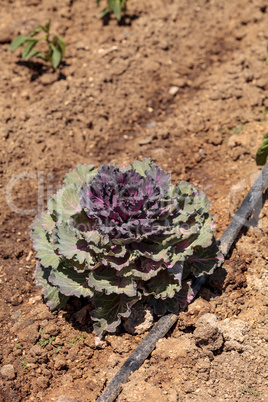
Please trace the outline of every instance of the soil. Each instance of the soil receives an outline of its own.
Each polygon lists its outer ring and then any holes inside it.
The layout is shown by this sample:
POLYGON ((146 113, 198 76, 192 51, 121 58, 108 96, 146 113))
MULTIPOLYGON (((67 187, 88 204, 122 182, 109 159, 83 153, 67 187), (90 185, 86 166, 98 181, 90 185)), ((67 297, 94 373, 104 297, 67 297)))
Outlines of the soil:
MULTIPOLYGON (((79 402, 96 400, 120 366, 146 335, 130 335, 122 329, 119 334, 106 336, 103 342, 96 342, 91 323, 86 320, 85 302, 75 299, 71 300, 66 311, 51 313, 42 300, 40 290, 34 284, 35 256, 29 236, 29 227, 36 213, 46 207, 46 198, 57 190, 65 174, 79 163, 99 164, 115 162, 121 166, 149 156, 161 167, 172 174, 173 181, 186 180, 205 191, 211 201, 211 210, 216 218, 216 236, 220 237, 259 171, 254 158, 263 136, 268 130, 268 68, 265 64, 267 41, 268 6, 266 0, 236 0, 220 2, 213 0, 151 0, 145 1, 129 0, 127 14, 119 25, 113 16, 103 22, 96 17, 98 10, 94 1, 79 0, 1 0, 0 29, 1 78, 0 82, 1 150, 1 179, 0 322, 1 326, 0 379, 0 401, 38 401, 79 402), (9 43, 19 34, 28 34, 36 25, 45 23, 52 19, 51 30, 64 38, 67 45, 66 58, 56 73, 41 60, 21 61, 21 49, 9 52, 9 43)), ((240 236, 221 269, 215 272, 188 310, 181 313, 177 323, 123 388, 117 401, 239 401, 268 401, 267 382, 267 311, 268 211, 266 202, 261 213, 261 206, 240 236)))

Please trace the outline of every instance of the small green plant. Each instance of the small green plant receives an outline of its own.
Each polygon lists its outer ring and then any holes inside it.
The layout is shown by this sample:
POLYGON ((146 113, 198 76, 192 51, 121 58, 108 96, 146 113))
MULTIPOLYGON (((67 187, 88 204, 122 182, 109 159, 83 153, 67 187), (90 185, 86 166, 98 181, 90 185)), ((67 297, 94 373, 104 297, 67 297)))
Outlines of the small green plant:
POLYGON ((22 59, 27 60, 33 57, 40 58, 49 62, 50 62, 54 70, 58 67, 61 61, 65 54, 65 42, 63 38, 54 35, 52 41, 50 38, 50 27, 51 19, 47 24, 38 26, 28 35, 20 35, 13 40, 10 45, 10 50, 15 50, 21 46, 25 46, 22 55, 22 59), (45 52, 40 51, 35 49, 35 46, 41 41, 45 41, 49 49, 45 52), (38 37, 35 36, 41 32, 45 35, 38 37))
POLYGON ((77 346, 76 341, 76 339, 72 339, 69 343, 70 346, 77 346))
POLYGON ((259 392, 255 390, 254 386, 253 388, 239 388, 238 390, 243 394, 250 394, 255 396, 259 396, 259 392))
POLYGON ((51 336, 53 337, 49 337, 49 339, 42 338, 41 340, 36 343, 43 347, 47 346, 49 344, 51 345, 55 339, 55 336, 51 336))
POLYGON ((245 127, 245 125, 241 125, 239 126, 235 126, 232 130, 232 132, 235 134, 239 134, 242 130, 243 132, 243 130, 245 127))
POLYGON ((59 353, 62 347, 63 346, 58 346, 55 351, 56 354, 59 353))
MULTIPOLYGON (((118 21, 122 20, 121 19, 122 13, 125 13, 126 11, 126 4, 127 0, 107 0, 107 7, 99 14, 99 18, 102 18, 108 14, 112 12, 114 13, 118 21)), ((98 5, 99 7, 100 0, 96 0, 97 7, 98 5)))
POLYGON ((268 160, 268 133, 266 133, 263 138, 263 142, 262 144, 257 151, 256 156, 256 161, 257 165, 265 165, 265 164, 268 160))
POLYGON ((41 328, 43 329, 39 329, 41 330, 39 331, 42 336, 45 332, 45 329, 41 328))
POLYGON ((23 357, 21 355, 20 359, 21 361, 21 365, 23 369, 26 369, 27 367, 27 365, 23 357))
POLYGON ((19 349, 23 349, 23 348, 20 344, 16 343, 15 346, 19 349))
POLYGON ((77 340, 81 340, 83 343, 85 339, 84 333, 81 333, 81 335, 77 336, 76 340, 77 338, 77 340))

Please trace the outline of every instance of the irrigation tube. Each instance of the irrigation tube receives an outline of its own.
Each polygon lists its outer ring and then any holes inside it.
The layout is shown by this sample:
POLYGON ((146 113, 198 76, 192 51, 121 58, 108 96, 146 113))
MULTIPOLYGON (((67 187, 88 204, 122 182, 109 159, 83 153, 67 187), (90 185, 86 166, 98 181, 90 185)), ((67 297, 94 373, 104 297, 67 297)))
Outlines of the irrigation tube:
MULTIPOLYGON (((160 318, 153 328, 125 362, 107 386, 102 395, 98 398, 97 402, 113 402, 119 394, 121 390, 121 385, 126 382, 129 376, 140 367, 153 350, 158 340, 165 336, 168 331, 176 322, 178 320, 179 314, 170 314, 160 318)), ((255 207, 260 200, 268 184, 268 161, 252 186, 238 210, 220 239, 219 242, 220 247, 225 257, 226 257, 238 234, 255 207)), ((204 275, 196 280, 193 286, 194 294, 196 295, 207 280, 208 275, 204 275)))

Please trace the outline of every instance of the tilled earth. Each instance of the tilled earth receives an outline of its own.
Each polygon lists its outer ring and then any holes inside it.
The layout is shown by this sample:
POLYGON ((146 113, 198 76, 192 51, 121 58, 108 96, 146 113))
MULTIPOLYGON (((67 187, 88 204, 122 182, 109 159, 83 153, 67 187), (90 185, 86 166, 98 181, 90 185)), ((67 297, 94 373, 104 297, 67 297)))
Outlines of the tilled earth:
MULTIPOLYGON (((146 1, 129 0, 127 14, 119 25, 113 17, 104 23, 98 19, 95 1, 77 0, 2 0, 0 18, 1 79, 0 84, 1 189, 0 312, 1 337, 0 360, 0 401, 37 401, 80 402, 95 401, 120 366, 146 335, 131 335, 122 330, 120 334, 106 336, 104 342, 96 344, 91 325, 87 320, 85 302, 77 299, 71 300, 66 311, 57 313, 49 312, 33 279, 35 259, 29 236, 29 227, 35 214, 45 208, 45 200, 56 191, 65 173, 80 163, 98 164, 112 162, 122 165, 149 156, 165 170, 171 172, 173 181, 186 180, 205 191, 211 201, 211 210, 217 220, 217 238, 222 234, 260 170, 255 163, 254 156, 263 136, 268 130, 268 68, 265 63, 268 34, 268 6, 265 0, 237 0, 221 2, 213 0, 150 0, 146 1), (7 48, 16 35, 29 33, 36 25, 46 23, 51 18, 52 31, 65 38, 67 54, 59 70, 55 73, 44 63, 20 60, 20 49, 12 53, 7 48)), ((188 311, 181 313, 177 324, 157 346, 148 359, 123 387, 118 401, 229 401, 267 400, 267 309, 268 213, 267 204, 256 212, 244 230, 222 268, 215 272, 188 311)))

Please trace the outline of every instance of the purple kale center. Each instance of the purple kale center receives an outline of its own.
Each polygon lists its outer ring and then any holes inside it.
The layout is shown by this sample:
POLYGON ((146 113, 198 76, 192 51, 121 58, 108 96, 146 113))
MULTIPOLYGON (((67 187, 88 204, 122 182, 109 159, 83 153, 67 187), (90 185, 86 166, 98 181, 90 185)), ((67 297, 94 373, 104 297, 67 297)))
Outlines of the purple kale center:
POLYGON ((143 176, 133 169, 125 171, 120 171, 120 169, 112 165, 104 165, 98 171, 92 181, 82 187, 80 194, 80 201, 81 205, 85 210, 89 218, 94 220, 97 224, 98 230, 104 234, 108 234, 113 237, 124 238, 129 238, 138 237, 143 233, 147 233, 152 231, 152 226, 161 213, 160 203, 168 189, 170 183, 169 176, 157 166, 153 165, 151 169, 145 172, 147 176, 143 176))

